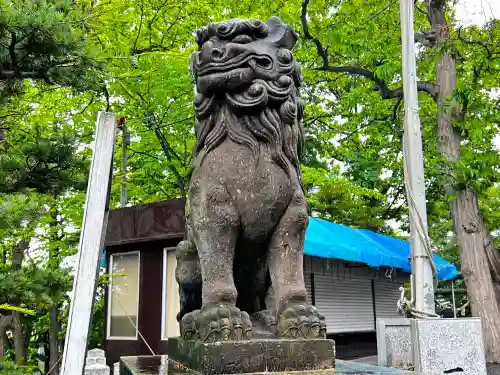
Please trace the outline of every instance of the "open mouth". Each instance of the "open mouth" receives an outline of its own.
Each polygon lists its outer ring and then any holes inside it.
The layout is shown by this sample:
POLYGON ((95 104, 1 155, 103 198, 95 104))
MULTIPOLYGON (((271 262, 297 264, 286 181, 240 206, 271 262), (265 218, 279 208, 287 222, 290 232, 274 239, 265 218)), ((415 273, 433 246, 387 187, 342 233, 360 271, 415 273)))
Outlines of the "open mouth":
POLYGON ((197 71, 197 75, 200 77, 215 73, 224 72, 238 68, 245 64, 254 69, 265 70, 271 70, 273 67, 273 62, 270 57, 263 55, 258 55, 254 53, 245 54, 244 52, 234 57, 226 60, 221 60, 204 64, 199 61, 199 56, 195 56, 195 66, 197 71))

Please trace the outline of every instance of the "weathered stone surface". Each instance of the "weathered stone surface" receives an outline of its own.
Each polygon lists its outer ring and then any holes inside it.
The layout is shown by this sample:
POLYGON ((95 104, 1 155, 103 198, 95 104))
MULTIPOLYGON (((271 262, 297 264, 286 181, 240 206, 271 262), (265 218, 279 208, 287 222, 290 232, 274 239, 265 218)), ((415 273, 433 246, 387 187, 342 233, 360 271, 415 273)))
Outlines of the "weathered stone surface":
MULTIPOLYGON (((141 356, 137 357, 122 357, 120 363, 122 375, 198 375, 200 374, 185 367, 170 359, 166 359, 166 356, 141 356)), ((410 372, 392 368, 374 366, 346 361, 338 360, 336 369, 302 371, 290 372, 275 372, 273 375, 370 375, 418 375, 414 372, 410 372)), ((270 373, 257 372, 246 375, 267 375, 270 373)))
POLYGON ((302 340, 268 339, 233 342, 229 341, 213 343, 205 343, 193 340, 185 340, 181 338, 172 338, 168 340, 169 358, 205 375, 222 374, 233 374, 259 372, 266 372, 320 370, 333 368, 335 364, 335 346, 333 340, 320 339, 302 340))
POLYGON ((87 353, 87 358, 105 358, 105 351, 101 349, 97 348, 96 348, 89 350, 87 353))
POLYGON ((195 78, 197 95, 194 99, 196 143, 194 150, 193 169, 186 208, 187 238, 178 245, 176 278, 180 286, 181 309, 178 317, 183 338, 207 342, 248 340, 252 337, 252 325, 249 315, 266 310, 267 327, 273 335, 286 338, 326 338, 325 318, 312 306, 307 305, 303 273, 303 248, 308 216, 300 169, 299 156, 303 134, 303 105, 299 97, 299 87, 302 81, 300 66, 293 58, 292 51, 298 36, 276 16, 265 22, 254 19, 244 20, 237 19, 211 24, 197 31, 198 51, 191 56, 191 69, 195 78), (272 284, 276 305, 266 307, 266 293, 272 284))
POLYGON ((84 371, 84 375, 110 375, 110 368, 106 364, 105 351, 101 349, 95 348, 87 352, 86 362, 84 371))
POLYGON ((84 373, 84 375, 110 375, 110 370, 109 366, 98 364, 93 364, 95 365, 85 366, 84 373))
POLYGON ((97 356, 95 357, 87 356, 86 361, 86 366, 97 365, 106 365, 106 358, 104 357, 97 356))
POLYGON ((414 351, 416 371, 431 375, 447 373, 458 373, 466 375, 483 375, 487 373, 481 325, 480 319, 474 318, 418 320, 411 320, 412 346, 414 351))
POLYGON ((407 368, 413 365, 413 354, 411 340, 410 319, 402 318, 396 318, 392 319, 384 318, 377 320, 377 339, 378 365, 383 366, 403 368, 407 368))

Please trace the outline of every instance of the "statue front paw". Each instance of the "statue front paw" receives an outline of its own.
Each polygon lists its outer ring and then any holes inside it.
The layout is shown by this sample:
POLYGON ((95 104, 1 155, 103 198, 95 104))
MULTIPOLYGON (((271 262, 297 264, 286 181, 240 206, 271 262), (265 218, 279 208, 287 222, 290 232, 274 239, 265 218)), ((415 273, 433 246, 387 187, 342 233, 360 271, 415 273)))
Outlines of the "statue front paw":
POLYGON ((252 326, 249 316, 246 312, 241 311, 234 306, 226 305, 212 306, 203 307, 197 317, 196 324, 198 336, 200 340, 205 342, 228 341, 236 341, 247 340, 251 338, 252 326))
POLYGON ((326 338, 326 325, 324 316, 320 314, 314 306, 300 305, 292 305, 285 309, 280 315, 278 319, 277 333, 279 337, 295 339, 296 338, 309 339, 322 338, 326 338))
POLYGON ((180 322, 180 334, 183 339, 188 340, 193 340, 197 338, 196 321, 197 317, 201 310, 196 310, 189 313, 185 314, 182 318, 180 322))

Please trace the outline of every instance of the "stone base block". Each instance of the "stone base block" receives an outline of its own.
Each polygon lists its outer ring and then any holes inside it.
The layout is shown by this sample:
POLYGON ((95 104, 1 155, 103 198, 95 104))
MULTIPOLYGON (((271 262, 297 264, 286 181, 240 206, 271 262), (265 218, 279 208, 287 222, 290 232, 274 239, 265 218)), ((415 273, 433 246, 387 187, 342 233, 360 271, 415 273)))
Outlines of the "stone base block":
POLYGON ((410 324, 411 319, 401 318, 378 318, 376 327, 378 359, 378 366, 384 366, 405 369, 410 369, 414 367, 410 324))
POLYGON ((93 357, 87 356, 86 361, 86 366, 97 365, 106 365, 106 358, 104 357, 93 357))
POLYGON ((435 374, 480 375, 486 375, 485 353, 480 319, 474 318, 461 318, 457 319, 411 320, 411 335, 415 366, 415 371, 431 375, 435 374))
MULTIPOLYGON (((189 369, 183 365, 167 358, 164 354, 164 356, 149 356, 121 357, 120 362, 121 375, 201 375, 189 369)), ((336 360, 336 369, 315 370, 291 372, 263 372, 247 374, 245 375, 341 375, 422 375, 412 372, 404 371, 397 369, 385 367, 380 367, 348 361, 336 360)))
POLYGON ((109 366, 98 364, 93 364, 95 365, 85 366, 84 371, 84 375, 110 375, 110 370, 109 366))
POLYGON ((206 343, 184 340, 179 337, 168 339, 168 346, 169 358, 193 370, 206 375, 223 374, 233 374, 267 372, 304 371, 331 369, 335 367, 335 345, 333 341, 324 339, 304 340, 260 339, 254 339, 250 341, 206 343))

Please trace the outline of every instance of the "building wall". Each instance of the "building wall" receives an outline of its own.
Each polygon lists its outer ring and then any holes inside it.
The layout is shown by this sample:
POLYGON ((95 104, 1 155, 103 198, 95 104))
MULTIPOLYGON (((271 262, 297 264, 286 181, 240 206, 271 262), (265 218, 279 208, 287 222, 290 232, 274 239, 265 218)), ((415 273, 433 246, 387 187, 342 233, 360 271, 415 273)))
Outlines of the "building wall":
MULTIPOLYGON (((121 356, 130 355, 150 355, 152 351, 156 354, 166 351, 166 344, 163 340, 161 328, 163 313, 163 249, 167 247, 174 248, 180 239, 174 240, 167 240, 150 243, 132 244, 113 247, 113 246, 107 248, 107 263, 109 266, 109 259, 112 254, 135 251, 140 251, 140 268, 139 303, 138 329, 140 333, 136 340, 118 340, 106 337, 104 348, 107 354, 107 359, 109 366, 118 361, 121 356)), ((105 305, 105 332, 108 332, 108 304, 105 305)), ((108 301, 109 287, 105 299, 108 301)), ((176 293, 170 293, 175 300, 176 293)))
MULTIPOLYGON (((306 288, 308 292, 308 302, 316 305, 325 316, 330 311, 328 318, 331 322, 330 333, 375 331, 375 321, 377 314, 384 314, 384 317, 396 317, 396 304, 399 294, 395 293, 402 284, 408 280, 408 275, 402 272, 385 268, 376 269, 365 266, 351 265, 336 259, 325 259, 314 257, 304 256, 304 268, 306 288), (324 307, 324 312, 319 308, 324 307)), ((166 297, 166 316, 167 332, 169 336, 178 335, 178 324, 175 317, 179 310, 179 301, 177 285, 175 278, 175 256, 173 252, 168 252, 167 266, 166 297)), ((271 290, 266 302, 273 303, 274 297, 271 290)))
MULTIPOLYGON (((364 266, 348 264, 340 260, 316 258, 305 256, 304 263, 305 279, 309 302, 317 305, 324 314, 327 308, 335 305, 342 306, 337 286, 341 284, 347 288, 351 287, 351 291, 347 290, 347 296, 364 301, 362 308, 370 321, 362 323, 363 318, 360 314, 358 325, 359 329, 329 332, 337 343, 338 358, 348 358, 376 353, 375 325, 374 321, 379 313, 395 310, 396 296, 394 292, 409 276, 396 270, 376 269, 364 266), (326 297, 319 301, 321 289, 317 286, 321 280, 332 280, 334 288, 323 288, 322 294, 326 297), (356 285, 366 284, 370 287, 363 292, 353 287, 356 285), (368 294, 360 297, 359 292, 368 294)), ((108 255, 116 252, 141 250, 141 271, 139 322, 139 330, 155 354, 168 354, 167 342, 168 336, 179 336, 179 329, 176 317, 179 310, 178 286, 175 277, 176 258, 173 249, 179 240, 173 240, 133 245, 108 248, 108 255), (163 250, 170 247, 170 251, 163 250)), ((109 364, 118 361, 120 356, 129 355, 146 355, 152 353, 140 337, 135 341, 126 341, 106 340, 106 348, 109 364)), ((349 311, 345 310, 339 314, 334 312, 330 318, 340 320, 345 316, 362 311, 358 304, 349 311)))
POLYGON ((325 316, 327 323, 327 332, 331 334, 362 332, 375 332, 376 317, 397 317, 397 310, 396 305, 400 294, 399 289, 403 283, 409 279, 409 275, 398 270, 385 268, 374 268, 361 264, 355 264, 336 259, 327 259, 305 256, 304 263, 304 271, 310 280, 310 287, 314 303, 320 312, 325 316))
POLYGON ((398 270, 386 268, 372 268, 362 264, 355 264, 336 259, 324 259, 315 257, 305 256, 304 261, 304 268, 306 284, 312 302, 326 318, 328 337, 334 339, 336 343, 336 357, 340 359, 349 359, 375 355, 377 351, 375 325, 377 317, 397 317, 396 304, 400 294, 399 287, 409 279, 409 275, 398 270))

